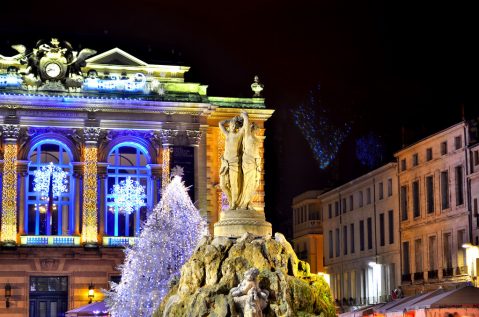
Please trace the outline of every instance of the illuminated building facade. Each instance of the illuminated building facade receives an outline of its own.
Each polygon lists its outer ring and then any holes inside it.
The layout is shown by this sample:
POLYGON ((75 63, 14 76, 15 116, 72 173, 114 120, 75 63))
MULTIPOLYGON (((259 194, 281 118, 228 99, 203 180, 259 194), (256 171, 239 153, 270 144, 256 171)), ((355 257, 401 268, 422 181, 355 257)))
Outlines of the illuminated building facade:
POLYGON ((474 160, 471 156, 477 147, 468 148, 471 143, 468 123, 461 122, 422 140, 397 152, 400 199, 401 254, 402 262, 402 283, 405 294, 414 293, 424 290, 435 289, 440 285, 445 288, 454 287, 459 284, 471 281, 471 277, 478 274, 471 274, 472 267, 468 260, 466 246, 473 243, 473 232, 477 232, 477 222, 473 221, 472 205, 477 195, 477 173, 471 174, 471 168, 474 168, 474 160))
POLYGON ((338 305, 345 309, 352 306, 360 306, 388 300, 391 293, 400 283, 399 233, 396 163, 390 163, 318 196, 321 206, 323 221, 324 245, 324 263, 326 271, 330 275, 331 289, 338 305))
MULTIPOLYGON (((39 42, 33 50, 17 45, 18 54, 12 57, 0 56, 0 130, 1 134, 0 159, 2 199, 0 237, 2 248, 0 252, 0 290, 7 284, 12 288, 7 308, 5 296, 0 296, 0 316, 48 316, 88 304, 89 285, 94 285, 94 301, 102 299, 101 288, 108 288, 108 281, 119 279, 117 267, 123 260, 123 246, 134 242, 143 221, 161 197, 161 189, 168 182, 170 169, 178 165, 184 168, 184 182, 191 187, 190 195, 212 228, 223 206, 218 173, 223 144, 217 122, 239 114, 243 108, 259 126, 264 137, 264 123, 272 114, 255 90, 255 98, 208 97, 206 85, 185 82, 183 77, 190 67, 148 64, 118 48, 99 54, 89 48, 76 53, 68 43, 54 39, 49 42, 39 42), (134 205, 131 213, 124 213, 113 190, 115 185, 119 186, 129 177, 142 186, 145 195, 142 204, 134 205)), ((255 197, 255 209, 264 210, 264 181, 255 197)))
POLYGON ((320 202, 317 198, 322 192, 312 190, 301 194, 293 198, 293 203, 292 207, 293 211, 293 245, 298 258, 309 263, 311 272, 313 273, 324 272, 323 261, 323 244, 322 217, 320 202))

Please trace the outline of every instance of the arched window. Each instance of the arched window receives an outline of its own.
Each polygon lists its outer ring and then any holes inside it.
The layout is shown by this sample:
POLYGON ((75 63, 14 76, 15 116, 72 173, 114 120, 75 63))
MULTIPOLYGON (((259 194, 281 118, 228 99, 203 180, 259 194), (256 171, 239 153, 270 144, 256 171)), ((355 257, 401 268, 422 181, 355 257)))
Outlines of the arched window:
POLYGON ((146 219, 147 207, 151 205, 152 190, 149 164, 150 160, 147 150, 142 146, 136 143, 130 142, 125 142, 117 145, 110 151, 108 158, 108 176, 105 197, 106 197, 105 232, 107 236, 136 236, 139 232, 141 223, 146 219), (125 180, 128 176, 134 181, 138 181, 144 188, 147 197, 146 202, 146 206, 142 207, 128 215, 121 213, 115 205, 112 193, 113 186, 125 180))
POLYGON ((28 173, 26 185, 25 224, 25 231, 30 235, 71 235, 74 230, 74 214, 73 201, 74 179, 72 176, 72 154, 69 148, 62 142, 52 139, 37 142, 31 149, 28 155, 28 173), (63 187, 59 188, 60 183, 63 187))

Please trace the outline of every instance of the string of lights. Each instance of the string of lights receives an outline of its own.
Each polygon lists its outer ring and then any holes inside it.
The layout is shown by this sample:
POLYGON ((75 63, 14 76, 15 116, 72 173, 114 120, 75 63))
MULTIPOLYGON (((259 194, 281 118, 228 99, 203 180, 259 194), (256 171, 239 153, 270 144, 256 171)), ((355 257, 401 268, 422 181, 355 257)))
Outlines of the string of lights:
POLYGON ((170 179, 170 162, 171 150, 168 146, 164 146, 162 152, 162 181, 161 179, 162 186, 162 190, 164 190, 168 184, 168 180, 170 179))
POLYGON ((17 219, 16 215, 17 209, 17 172, 16 168, 17 154, 17 144, 6 144, 4 148, 3 184, 2 195, 2 207, 1 230, 1 242, 11 242, 16 243, 16 235, 17 219))
MULTIPOLYGON (((345 123, 339 127, 332 123, 325 109, 321 105, 318 99, 315 95, 314 91, 310 91, 307 101, 292 111, 294 123, 300 130, 312 151, 315 158, 319 165, 320 169, 325 169, 334 161, 342 144, 350 132, 351 128, 349 124, 345 123), (316 113, 315 108, 320 108, 319 114, 316 113)), ((319 86, 317 90, 319 91, 319 86)))
POLYGON ((87 244, 90 243, 96 244, 98 242, 97 235, 97 178, 97 148, 89 146, 84 149, 85 151, 83 189, 83 216, 82 239, 83 243, 87 244))
POLYGON ((113 317, 135 316, 142 317, 151 316, 156 309, 167 292, 169 283, 178 278, 180 269, 191 256, 200 239, 206 232, 206 223, 192 202, 185 186, 180 176, 174 176, 163 192, 162 200, 154 209, 144 225, 136 244, 127 248, 124 264, 120 267, 122 278, 119 284, 111 283, 111 291, 106 292, 105 301, 113 317))

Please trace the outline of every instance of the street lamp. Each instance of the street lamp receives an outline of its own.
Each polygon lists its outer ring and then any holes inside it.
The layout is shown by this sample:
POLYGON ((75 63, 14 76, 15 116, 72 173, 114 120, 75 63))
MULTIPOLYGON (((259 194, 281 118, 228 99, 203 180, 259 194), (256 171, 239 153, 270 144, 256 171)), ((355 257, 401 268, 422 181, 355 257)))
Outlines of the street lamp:
POLYGON ((10 306, 10 302, 9 302, 11 295, 11 287, 10 283, 7 282, 6 286, 5 284, 5 294, 6 304, 6 308, 9 308, 10 306))
POLYGON ((88 292, 89 304, 91 304, 93 300, 94 296, 94 286, 92 282, 89 285, 88 292))

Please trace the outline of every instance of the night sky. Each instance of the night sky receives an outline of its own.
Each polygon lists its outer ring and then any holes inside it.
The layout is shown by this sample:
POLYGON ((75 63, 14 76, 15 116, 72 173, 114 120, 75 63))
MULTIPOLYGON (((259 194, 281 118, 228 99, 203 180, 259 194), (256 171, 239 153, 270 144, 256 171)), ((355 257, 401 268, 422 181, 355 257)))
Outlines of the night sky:
POLYGON ((251 97, 250 83, 257 73, 265 86, 264 94, 268 107, 277 110, 267 125, 266 152, 266 204, 268 221, 272 221, 275 229, 288 233, 292 197, 306 190, 338 185, 367 171, 354 157, 354 139, 370 131, 381 137, 385 144, 384 163, 393 159, 392 155, 402 144, 401 127, 405 127, 404 141, 408 144, 461 120, 461 104, 468 119, 479 115, 478 80, 479 75, 478 58, 479 26, 471 8, 457 1, 444 4, 426 1, 284 1, 144 1, 10 1, 2 4, 0 24, 0 55, 14 55, 11 44, 21 43, 31 47, 39 39, 59 38, 70 42, 76 48, 89 47, 101 52, 117 46, 148 63, 171 63, 192 66, 186 80, 209 84, 208 95, 251 97), (334 120, 352 122, 352 132, 342 147, 337 160, 326 170, 320 170, 299 130, 291 120, 291 110, 303 102, 308 91, 321 84, 321 103, 330 110, 334 120))

